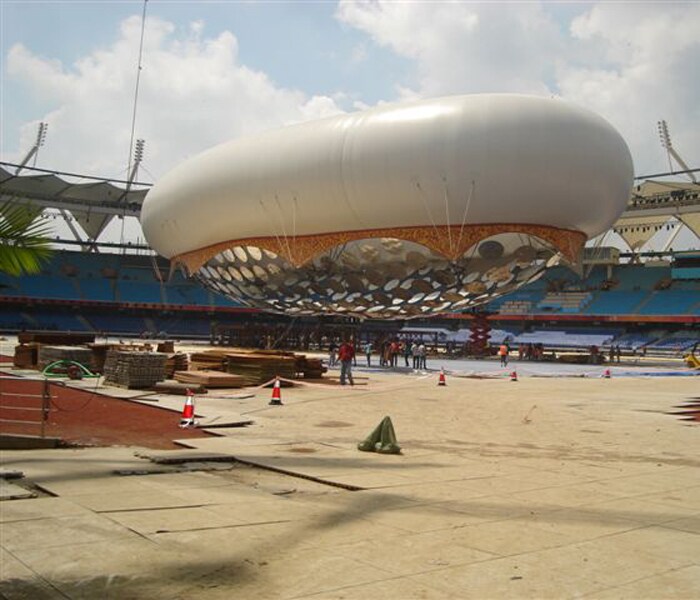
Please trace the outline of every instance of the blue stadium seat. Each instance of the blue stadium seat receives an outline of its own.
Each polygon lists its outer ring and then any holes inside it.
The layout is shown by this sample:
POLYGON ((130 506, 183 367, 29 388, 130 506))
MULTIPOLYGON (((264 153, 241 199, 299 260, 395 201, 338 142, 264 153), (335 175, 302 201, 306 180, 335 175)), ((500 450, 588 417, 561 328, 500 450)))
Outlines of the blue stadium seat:
POLYGON ((17 296, 21 294, 19 283, 19 279, 15 277, 12 277, 3 273, 0 273, 0 296, 17 296))
POLYGON ((595 294, 592 300, 583 311, 584 314, 616 315, 619 314, 634 314, 634 310, 645 298, 650 292, 646 290, 642 291, 615 291, 602 291, 595 294))
POLYGON ((126 315, 115 314, 115 315, 92 314, 86 316, 87 321, 92 325, 94 330, 98 332, 108 332, 116 334, 132 335, 137 336, 148 329, 143 318, 126 315))
POLYGON ((81 299, 91 301, 100 301, 115 302, 114 281, 103 278, 97 279, 82 279, 78 282, 80 290, 81 299))
POLYGON ((160 284, 156 282, 155 283, 137 282, 132 280, 128 281, 119 280, 117 284, 117 294, 119 301, 124 302, 151 303, 162 303, 161 288, 160 284))
POLYGON ((37 298, 73 300, 80 300, 77 290, 72 279, 67 277, 54 277, 45 275, 20 276, 20 289, 22 295, 37 298))
POLYGON ((668 290, 652 292, 650 300, 644 304, 640 314, 647 315, 680 315, 691 314, 700 315, 700 292, 695 294, 686 290, 672 289, 674 290, 668 290))

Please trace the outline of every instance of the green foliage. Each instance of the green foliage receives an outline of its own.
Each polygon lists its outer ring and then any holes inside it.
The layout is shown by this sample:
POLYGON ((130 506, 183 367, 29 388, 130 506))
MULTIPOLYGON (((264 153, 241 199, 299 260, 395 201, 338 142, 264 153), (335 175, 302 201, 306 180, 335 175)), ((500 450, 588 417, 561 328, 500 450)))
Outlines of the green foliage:
POLYGON ((15 277, 24 274, 31 274, 39 272, 43 262, 49 259, 52 253, 48 236, 51 230, 45 223, 35 222, 36 212, 25 206, 15 204, 10 201, 0 207, 0 271, 15 277))

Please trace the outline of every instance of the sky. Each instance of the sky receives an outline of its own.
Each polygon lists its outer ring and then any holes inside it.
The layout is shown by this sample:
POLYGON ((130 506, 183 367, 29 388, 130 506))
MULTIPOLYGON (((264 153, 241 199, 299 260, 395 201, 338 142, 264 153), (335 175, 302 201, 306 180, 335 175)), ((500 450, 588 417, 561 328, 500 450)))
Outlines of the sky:
MULTIPOLYGON (((153 182, 183 160, 214 145, 247 134, 389 102, 446 95, 491 92, 518 92, 560 97, 601 114, 620 131, 631 149, 637 176, 669 170, 669 158, 659 142, 657 120, 667 120, 674 146, 691 168, 700 165, 700 2, 401 2, 348 0, 308 2, 148 1, 134 136, 147 140, 140 179, 153 182)), ((0 158, 18 163, 34 143, 39 121, 49 123, 47 139, 35 162, 38 167, 123 179, 128 171, 143 1, 23 1, 0 0, 0 45, 2 53, 0 80, 0 158)))

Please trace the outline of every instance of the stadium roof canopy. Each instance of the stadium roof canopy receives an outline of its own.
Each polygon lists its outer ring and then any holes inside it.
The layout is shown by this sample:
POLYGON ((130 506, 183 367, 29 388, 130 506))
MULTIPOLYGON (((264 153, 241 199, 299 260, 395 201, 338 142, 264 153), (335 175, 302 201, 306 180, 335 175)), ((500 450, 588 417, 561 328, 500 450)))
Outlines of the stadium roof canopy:
POLYGON ((661 181, 654 179, 642 181, 633 188, 627 208, 612 228, 621 236, 634 252, 639 249, 653 237, 655 233, 668 224, 670 219, 676 219, 681 222, 700 238, 700 184, 689 181, 661 181))
MULTIPOLYGON (((65 211, 69 211, 91 239, 95 240, 114 217, 139 216, 143 201, 148 190, 143 188, 146 184, 110 180, 79 175, 71 176, 77 178, 79 182, 70 182, 58 176, 56 172, 33 169, 34 175, 16 175, 14 169, 8 170, 8 163, 1 163, 0 168, 0 205, 11 202, 25 205, 37 215, 47 208, 60 210, 65 217, 65 211), (114 183, 122 183, 124 187, 119 186, 114 183)), ((60 174, 68 177, 72 174, 60 174)))

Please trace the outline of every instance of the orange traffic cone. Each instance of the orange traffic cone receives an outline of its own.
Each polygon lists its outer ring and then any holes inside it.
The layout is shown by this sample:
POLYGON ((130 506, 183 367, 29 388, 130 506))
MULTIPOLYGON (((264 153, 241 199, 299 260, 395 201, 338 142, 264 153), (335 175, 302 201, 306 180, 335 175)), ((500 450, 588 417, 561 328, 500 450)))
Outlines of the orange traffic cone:
POLYGON ((442 367, 439 375, 438 386, 446 386, 446 379, 444 369, 442 367))
POLYGON ((611 377, 611 372, 609 368, 608 368, 604 371, 603 378, 608 379, 612 378, 611 377))
POLYGON ((281 392, 281 386, 280 382, 279 377, 276 377, 275 380, 272 391, 272 396, 269 405, 282 405, 281 392))
POLYGON ((194 407, 194 396, 189 388, 186 392, 186 399, 181 418, 179 426, 183 428, 193 427, 197 425, 197 421, 195 420, 194 407))
POLYGON ((510 375, 510 380, 513 381, 517 382, 518 380, 517 372, 514 370, 513 370, 510 375))

